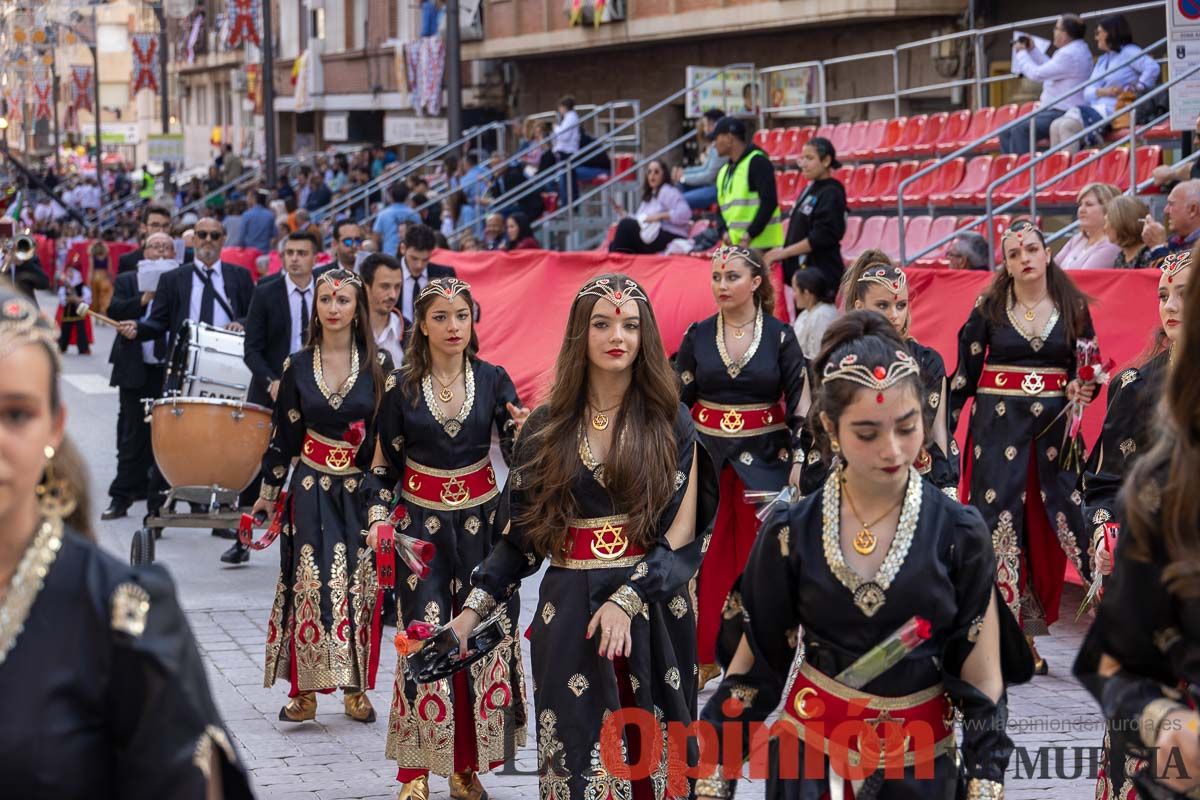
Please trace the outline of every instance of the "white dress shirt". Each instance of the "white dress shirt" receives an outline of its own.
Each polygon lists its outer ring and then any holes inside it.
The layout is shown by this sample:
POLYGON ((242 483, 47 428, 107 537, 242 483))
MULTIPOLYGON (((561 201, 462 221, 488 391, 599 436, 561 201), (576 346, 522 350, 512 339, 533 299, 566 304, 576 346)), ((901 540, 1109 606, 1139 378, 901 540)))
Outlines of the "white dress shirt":
POLYGON ((289 310, 291 326, 289 353, 298 352, 303 346, 301 335, 301 307, 302 293, 306 293, 304 299, 310 319, 313 312, 314 302, 313 282, 310 277, 309 284, 303 289, 296 284, 288 273, 284 272, 284 279, 289 305, 289 310))
POLYGON ((404 319, 412 321, 416 297, 429 282, 427 270, 423 270, 417 277, 417 288, 413 289, 413 276, 408 267, 406 261, 402 258, 404 280, 403 289, 403 296, 401 309, 404 319))
MULTIPOLYGON (((204 289, 204 282, 197 273, 197 270, 203 270, 206 266, 197 259, 194 263, 188 318, 195 321, 201 321, 201 306, 204 289)), ((228 297, 225 291, 220 261, 211 267, 211 278, 213 286, 218 295, 228 301, 228 297)), ((212 326, 219 328, 224 328, 232 321, 229 317, 219 300, 214 300, 212 326)))
POLYGON ((579 151, 581 143, 579 115, 572 109, 564 114, 561 120, 554 127, 552 152, 566 154, 573 154, 579 151))
POLYGON ((1088 80, 1092 73, 1093 61, 1090 49, 1084 40, 1076 39, 1056 50, 1052 56, 1048 56, 1035 47, 1016 50, 1012 68, 1013 72, 1044 85, 1040 98, 1040 106, 1042 110, 1054 108, 1065 110, 1087 103, 1082 88, 1057 102, 1053 102, 1071 89, 1088 80))
POLYGON ((375 333, 375 341, 378 349, 391 355, 394 367, 398 368, 402 365, 404 356, 403 347, 403 321, 401 316, 393 310, 389 317, 388 323, 384 329, 375 333))

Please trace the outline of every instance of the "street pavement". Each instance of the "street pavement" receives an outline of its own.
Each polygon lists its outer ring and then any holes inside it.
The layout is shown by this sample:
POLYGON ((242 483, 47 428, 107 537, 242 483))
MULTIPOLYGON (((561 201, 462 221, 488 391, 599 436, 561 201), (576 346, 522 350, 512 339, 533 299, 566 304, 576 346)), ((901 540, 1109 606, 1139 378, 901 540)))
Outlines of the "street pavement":
MULTIPOLYGON (((207 668, 213 695, 260 797, 273 800, 328 800, 396 797, 395 765, 384 757, 385 732, 397 655, 390 642, 394 630, 386 627, 377 688, 369 694, 380 719, 369 726, 343 716, 340 695, 320 696, 316 722, 293 725, 278 721, 279 708, 286 702, 287 685, 262 688, 265 625, 279 569, 275 548, 253 555, 247 566, 227 567, 217 560, 229 542, 212 537, 208 530, 168 529, 157 545, 157 562, 170 571, 207 668)), ((1087 753, 1102 740, 1102 721, 1094 703, 1068 673, 1086 626, 1072 621, 1082 595, 1075 587, 1068 587, 1054 636, 1038 641, 1052 673, 1009 691, 1010 728, 1019 748, 1027 748, 1027 762, 1014 757, 1005 794, 1011 800, 1082 800, 1095 796, 1087 753)), ((115 424, 118 406, 116 390, 107 387, 112 330, 97 325, 97 341, 90 356, 67 355, 64 378, 69 432, 87 459, 91 474, 91 493, 96 515, 108 505, 106 491, 115 469, 115 424)), ((534 726, 530 726, 530 739, 506 774, 485 775, 482 779, 493 800, 537 797, 534 726)), ((131 537, 145 509, 139 502, 125 519, 97 523, 101 545, 120 558, 128 558, 131 537)), ((522 628, 533 618, 538 578, 527 581, 522 590, 522 628)), ((744 780, 738 798, 762 798, 762 783, 744 780)), ((436 798, 449 797, 445 780, 434 776, 431 787, 436 798)))

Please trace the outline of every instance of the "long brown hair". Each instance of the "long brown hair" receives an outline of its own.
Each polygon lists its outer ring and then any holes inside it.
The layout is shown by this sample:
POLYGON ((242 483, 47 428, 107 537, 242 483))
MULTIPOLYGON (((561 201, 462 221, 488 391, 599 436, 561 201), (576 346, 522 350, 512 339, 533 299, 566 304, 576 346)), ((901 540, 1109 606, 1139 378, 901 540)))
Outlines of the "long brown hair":
POLYGON ((1169 562, 1163 572, 1163 581, 1170 593, 1182 598, 1200 597, 1200 495, 1192 484, 1200 471, 1200 376, 1193 367, 1200 355, 1200 279, 1188 281, 1182 336, 1175 344, 1173 363, 1166 378, 1163 396, 1157 413, 1159 438, 1150 451, 1135 463, 1122 488, 1122 498, 1130 524, 1132 540, 1130 552, 1134 558, 1145 561, 1160 557, 1169 562))
MULTIPOLYGON (((416 407, 421 395, 421 383, 426 375, 430 373, 432 359, 428 338, 421 327, 421 323, 425 318, 431 305, 440 297, 435 294, 429 294, 418 298, 414 304, 412 332, 405 351, 404 363, 400 369, 401 389, 404 396, 416 407)), ((475 361, 479 348, 479 343, 473 320, 467 345, 464 355, 469 363, 475 361)), ((457 294, 465 299, 469 310, 475 306, 469 287, 458 289, 457 294)), ((454 279, 435 279, 429 284, 438 284, 454 279)), ((459 281, 458 285, 466 285, 459 281)))
MULTIPOLYGON (((338 268, 323 273, 316 282, 315 289, 319 288, 320 283, 331 281, 335 284, 344 281, 355 287, 356 305, 355 315, 352 325, 352 339, 366 360, 373 380, 374 406, 372 417, 377 413, 381 402, 385 377, 378 358, 378 352, 371 329, 368 302, 365 288, 360 278, 352 272, 338 268)), ((314 299, 308 339, 304 348, 311 351, 323 342, 323 330, 317 310, 316 291, 314 291, 314 299)))
POLYGON ((862 252, 844 273, 838 290, 841 298, 842 311, 850 311, 855 310, 853 305, 856 300, 865 300, 867 285, 860 283, 861 276, 871 267, 895 268, 895 264, 886 253, 878 249, 869 249, 862 252))
MULTIPOLYGON (((1074 340, 1084 335, 1088 327, 1090 298, 1079 289, 1054 259, 1053 254, 1046 248, 1045 237, 1042 231, 1031 224, 1025 231, 1033 232, 1047 252, 1046 280, 1048 293, 1058 310, 1073 350, 1074 340)), ((1013 279, 1007 268, 1007 257, 1002 255, 1002 265, 995 273, 993 280, 982 295, 982 314, 995 325, 1007 324, 1006 314, 1010 298, 1013 294, 1013 279)))
POLYGON ((764 256, 760 250, 735 247, 722 247, 713 254, 714 269, 718 259, 726 263, 736 258, 741 259, 749 268, 751 279, 758 276, 761 280, 759 285, 754 291, 755 301, 765 315, 773 314, 775 306, 775 294, 774 287, 771 281, 771 275, 765 264, 764 256))
MULTIPOLYGON (((666 358, 658 326, 650 304, 637 299, 640 318, 640 348, 632 366, 632 380, 616 417, 611 447, 604 468, 605 486, 617 509, 629 515, 630 540, 645 546, 656 537, 657 518, 672 496, 678 455, 673 425, 680 405, 675 375, 666 358)), ((539 555, 556 553, 564 541, 569 520, 578 515, 578 506, 571 490, 579 468, 579 436, 588 396, 588 338, 596 295, 584 295, 574 298, 555 369, 555 381, 545 405, 549 413, 545 424, 528 433, 520 448, 530 456, 519 468, 521 483, 528 488, 528 505, 517 518, 539 555)), ((622 274, 601 275, 592 280, 606 279, 619 290, 631 281, 622 274)))

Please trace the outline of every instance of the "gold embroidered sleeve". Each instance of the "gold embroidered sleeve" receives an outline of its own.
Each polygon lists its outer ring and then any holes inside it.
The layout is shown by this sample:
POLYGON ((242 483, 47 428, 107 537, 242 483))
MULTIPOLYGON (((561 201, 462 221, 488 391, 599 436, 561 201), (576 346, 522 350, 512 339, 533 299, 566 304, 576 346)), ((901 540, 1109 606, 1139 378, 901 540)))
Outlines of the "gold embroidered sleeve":
POLYGON ((1004 787, 1002 783, 985 779, 971 778, 967 785, 967 800, 1003 800, 1004 794, 1004 787))
POLYGON ((273 502, 277 500, 281 491, 281 486, 273 486, 263 482, 260 488, 259 498, 268 501, 273 502))
POLYGON ((378 522, 386 521, 390 515, 388 508, 381 504, 370 506, 368 513, 368 526, 372 525, 378 522))
POLYGON ((483 589, 476 587, 471 590, 463 604, 464 608, 468 608, 475 611, 483 620, 489 617, 497 604, 495 598, 483 589))
POLYGON ((955 486, 947 486, 942 488, 944 494, 949 497, 953 500, 958 501, 959 499, 958 492, 958 488, 955 486))
POLYGON ((699 798, 704 798, 709 797, 724 800, 731 797, 731 782, 719 777, 720 767, 717 772, 711 777, 697 780, 695 784, 695 796, 699 798))
POLYGON ((1142 743, 1147 748, 1155 748, 1164 722, 1169 714, 1178 710, 1186 710, 1185 706, 1178 702, 1167 698, 1158 698, 1147 704, 1143 710, 1139 722, 1139 731, 1142 743))
POLYGON ((609 597, 609 601, 615 604, 628 614, 631 619, 641 612, 644 606, 644 603, 639 593, 627 584, 621 586, 609 597))

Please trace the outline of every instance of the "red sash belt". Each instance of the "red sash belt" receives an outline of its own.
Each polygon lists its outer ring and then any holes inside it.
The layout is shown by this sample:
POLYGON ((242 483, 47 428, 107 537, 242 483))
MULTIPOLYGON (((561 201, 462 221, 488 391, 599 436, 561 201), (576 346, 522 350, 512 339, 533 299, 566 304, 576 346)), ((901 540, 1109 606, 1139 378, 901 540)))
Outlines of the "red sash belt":
POLYGON ((355 463, 355 458, 358 448, 350 443, 321 436, 310 430, 306 432, 302 448, 301 461, 316 470, 335 475, 347 475, 361 472, 355 463))
POLYGON ((994 365, 985 365, 977 387, 978 393, 998 395, 1029 397, 1062 397, 1068 381, 1066 369, 1056 368, 1040 368, 994 365))
POLYGON ((781 403, 770 405, 723 405, 699 400, 692 408, 692 417, 707 435, 725 437, 739 437, 759 435, 772 431, 786 429, 786 413, 781 403))
POLYGON ((848 746, 850 764, 857 765, 861 756, 859 735, 855 733, 846 741, 845 736, 836 732, 839 724, 846 721, 859 722, 874 729, 880 741, 873 749, 883 751, 881 767, 887 765, 889 755, 897 764, 902 745, 905 766, 910 766, 918 760, 929 760, 954 748, 953 712, 941 683, 915 693, 898 697, 883 697, 851 689, 803 662, 794 677, 791 689, 783 708, 784 714, 797 727, 799 737, 809 747, 821 747, 826 754, 830 754, 830 738, 838 745, 848 746))
POLYGON ((625 514, 612 517, 572 520, 560 554, 551 560, 554 566, 571 569, 592 569, 626 567, 635 564, 646 552, 644 548, 632 542, 629 538, 628 526, 629 518, 625 514))
POLYGON ((402 486, 402 496, 405 500, 426 508, 441 510, 455 510, 477 506, 496 496, 499 491, 495 473, 488 456, 475 464, 458 470, 440 470, 424 466, 410 459, 406 461, 404 478, 402 486))

